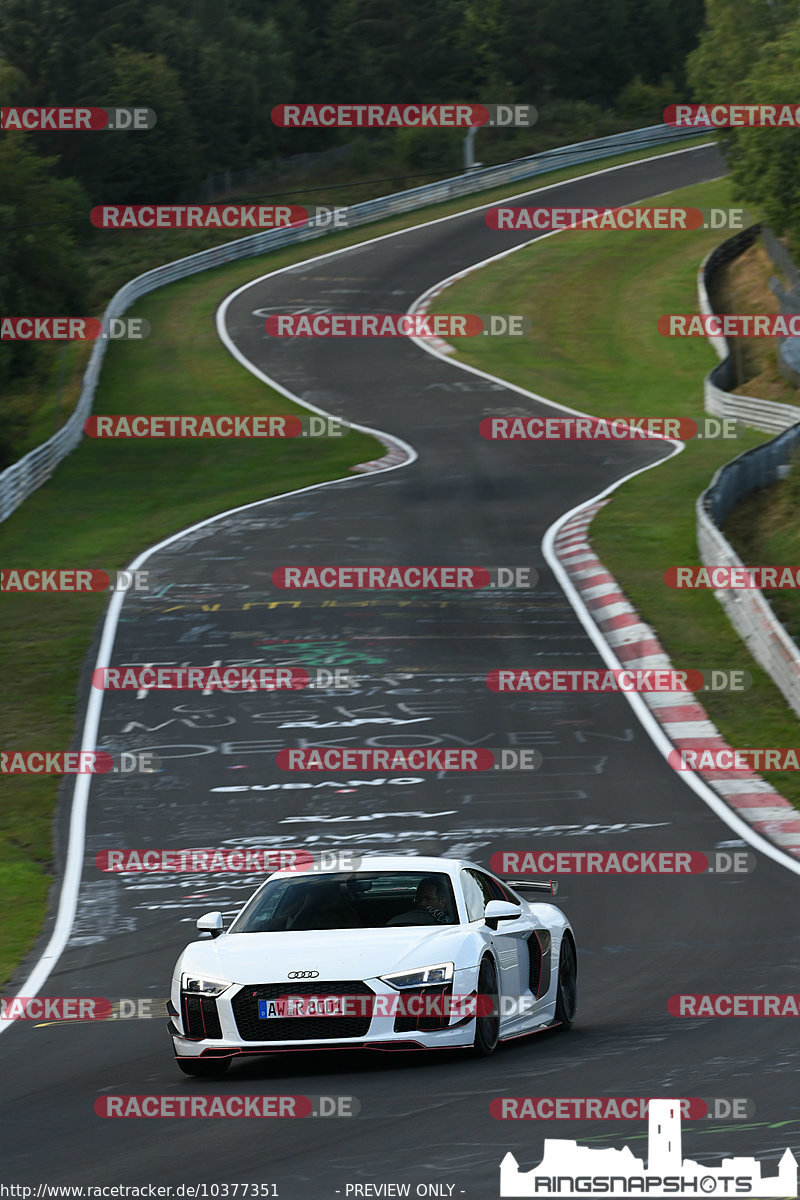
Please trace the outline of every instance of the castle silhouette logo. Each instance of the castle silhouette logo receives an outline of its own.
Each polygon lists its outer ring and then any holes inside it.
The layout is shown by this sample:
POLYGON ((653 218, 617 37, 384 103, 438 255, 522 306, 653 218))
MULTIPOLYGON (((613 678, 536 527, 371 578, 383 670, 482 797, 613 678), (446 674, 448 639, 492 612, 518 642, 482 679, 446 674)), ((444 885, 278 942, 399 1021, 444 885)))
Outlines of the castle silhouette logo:
POLYGON ((654 1099, 649 1103, 648 1162, 635 1157, 629 1147, 598 1149, 580 1147, 575 1140, 545 1139, 543 1156, 539 1167, 522 1173, 514 1156, 508 1152, 500 1164, 500 1196, 508 1197, 568 1198, 588 1195, 691 1198, 733 1196, 797 1198, 798 1168, 794 1154, 787 1148, 779 1163, 777 1175, 764 1177, 756 1158, 725 1158, 720 1167, 707 1167, 688 1159, 682 1159, 680 1100, 654 1099))

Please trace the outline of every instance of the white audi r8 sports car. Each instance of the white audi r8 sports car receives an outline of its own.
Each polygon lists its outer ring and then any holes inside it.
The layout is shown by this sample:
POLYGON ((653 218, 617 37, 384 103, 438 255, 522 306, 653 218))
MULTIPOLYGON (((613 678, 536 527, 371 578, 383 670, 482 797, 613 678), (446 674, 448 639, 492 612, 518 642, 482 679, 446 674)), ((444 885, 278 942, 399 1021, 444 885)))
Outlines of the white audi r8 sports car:
POLYGON ((221 912, 208 913, 196 922, 202 937, 188 946, 177 961, 172 982, 169 1027, 179 1068, 191 1076, 223 1074, 235 1057, 300 1049, 438 1049, 471 1047, 480 1055, 492 1053, 498 1042, 551 1027, 570 1028, 576 1011, 577 956, 573 928, 553 903, 522 898, 524 890, 554 893, 557 885, 545 882, 503 881, 473 862, 446 858, 378 856, 363 857, 356 869, 285 869, 269 875, 226 930, 221 912))

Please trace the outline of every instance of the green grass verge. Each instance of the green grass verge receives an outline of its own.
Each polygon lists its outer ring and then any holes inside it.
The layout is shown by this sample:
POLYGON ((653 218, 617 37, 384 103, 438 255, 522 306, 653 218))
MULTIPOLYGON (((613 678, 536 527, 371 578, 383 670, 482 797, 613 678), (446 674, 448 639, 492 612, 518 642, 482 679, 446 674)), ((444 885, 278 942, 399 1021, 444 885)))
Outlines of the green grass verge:
MULTIPOLYGON (((434 311, 523 313, 531 320, 532 334, 524 339, 490 338, 457 343, 457 358, 570 407, 609 418, 624 416, 702 417, 702 379, 717 359, 704 339, 669 339, 656 333, 656 320, 663 313, 696 311, 695 275, 702 257, 720 240, 720 234, 702 230, 691 233, 574 231, 541 241, 486 267, 445 290, 433 305, 434 311)), ((751 691, 701 696, 710 716, 733 746, 789 746, 797 743, 798 721, 769 677, 753 660, 710 591, 675 591, 665 586, 662 573, 669 564, 698 564, 694 503, 718 467, 741 452, 769 437, 748 429, 734 441, 690 441, 680 456, 623 484, 592 524, 592 545, 646 621, 653 626, 676 667, 743 669, 754 677, 751 691)), ((658 203, 724 207, 732 203, 726 180, 676 191, 658 203)), ((790 772, 765 775, 782 794, 800 807, 800 781, 790 772)), ((796 561, 796 533, 793 558, 773 555, 764 561, 796 561)))
MULTIPOLYGON (((85 441, 0 528, 0 564, 21 567, 97 566, 108 570, 122 567, 146 546, 215 512, 348 473, 349 466, 381 455, 384 448, 368 436, 352 433, 338 442, 134 443, 85 441)), ((234 288, 264 273, 332 250, 537 187, 680 147, 668 145, 559 171, 348 231, 339 232, 281 251, 207 272, 152 293, 127 314, 146 317, 153 331, 147 341, 110 344, 95 402, 96 413, 284 413, 298 410, 239 366, 217 340, 212 316, 220 300, 234 288)), ((3 640, 0 646, 0 677, 15 683, 0 696, 0 747, 65 749, 76 732, 76 691, 80 668, 105 605, 103 596, 7 595, 2 597, 3 640)), ((16 915, 0 929, 0 987, 31 947, 41 927, 53 874, 52 825, 57 779, 18 776, 4 781, 0 821, 0 908, 16 915)), ((137 254, 134 271, 202 248, 179 235, 164 239, 163 230, 146 254, 137 254)), ((70 347, 61 405, 77 396, 86 347, 70 347)), ((52 433, 53 398, 38 415, 34 444, 52 433)))
MULTIPOLYGON (((40 347, 41 360, 34 375, 12 385, 4 396, 0 424, 8 444, 8 461, 13 461, 46 440, 74 407, 90 348, 85 342, 66 346, 63 367, 61 346, 40 347)), ((101 314, 114 291, 131 278, 161 264, 235 239, 235 232, 215 230, 166 231, 124 230, 99 232, 87 252, 93 295, 96 299, 96 316, 101 314)), ((330 234, 284 256, 270 255, 260 261, 282 265, 386 232, 406 228, 427 219, 438 218, 505 197, 511 193, 554 183, 596 169, 603 169, 658 154, 667 153, 708 141, 706 134, 686 140, 565 169, 435 205, 388 221, 362 226, 352 232, 330 234)), ((340 167, 333 175, 342 182, 330 192, 309 189, 311 182, 302 173, 290 176, 290 182, 278 181, 274 190, 283 194, 290 185, 294 203, 352 204, 403 186, 403 182, 373 185, 371 193, 363 182, 346 183, 340 167)), ((425 181, 413 178, 408 186, 419 186, 425 181)))

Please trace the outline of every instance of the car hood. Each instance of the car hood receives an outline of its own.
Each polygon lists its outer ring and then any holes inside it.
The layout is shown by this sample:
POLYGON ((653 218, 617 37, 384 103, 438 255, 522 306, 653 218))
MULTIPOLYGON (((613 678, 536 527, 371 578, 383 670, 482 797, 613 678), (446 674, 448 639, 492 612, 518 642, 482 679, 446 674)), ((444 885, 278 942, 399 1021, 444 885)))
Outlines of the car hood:
POLYGON ((367 979, 391 972, 429 965, 444 961, 455 961, 457 966, 466 966, 455 957, 465 935, 463 927, 430 928, 401 927, 385 929, 361 929, 233 934, 193 943, 186 948, 178 964, 178 971, 192 971, 239 984, 282 982, 294 971, 316 971, 318 981, 367 979))

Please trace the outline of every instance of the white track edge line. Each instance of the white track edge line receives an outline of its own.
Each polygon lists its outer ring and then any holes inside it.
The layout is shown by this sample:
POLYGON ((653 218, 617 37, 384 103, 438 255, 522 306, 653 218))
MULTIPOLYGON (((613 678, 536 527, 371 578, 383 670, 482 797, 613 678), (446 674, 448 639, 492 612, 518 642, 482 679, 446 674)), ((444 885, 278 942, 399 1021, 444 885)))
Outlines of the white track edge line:
MULTIPOLYGON (((663 438, 658 440, 671 443, 675 448, 672 453, 619 479, 600 492, 577 505, 557 519, 546 531, 541 544, 544 556, 563 588, 585 630, 609 666, 620 668, 621 664, 594 620, 557 556, 554 547, 555 538, 562 526, 579 513, 602 500, 636 475, 664 464, 684 449, 683 441, 663 438)), ((729 828, 741 835, 748 843, 796 875, 800 875, 800 863, 754 829, 746 822, 695 772, 682 772, 680 777, 729 828)), ((581 416, 594 416, 559 403, 477 368, 447 356, 421 338, 412 338, 420 348, 448 363, 554 408, 581 416)), ((426 290, 406 311, 411 314, 435 291, 441 291, 457 280, 518 250, 570 230, 566 229, 543 233, 453 275, 426 290)), ((625 696, 646 732, 666 761, 674 747, 657 721, 638 694, 625 692, 625 696)))
MULTIPOLYGON (((47 979, 67 944, 75 916, 85 850, 85 832, 90 776, 77 775, 69 821, 68 843, 55 923, 52 933, 36 964, 15 996, 35 996, 47 979)), ((664 158, 695 152, 717 144, 709 142, 660 154, 651 155, 533 189, 526 189, 496 200, 331 251, 267 273, 241 286, 224 299, 218 308, 216 318, 218 333, 233 357, 257 377, 280 393, 304 407, 321 415, 331 415, 316 406, 295 396, 244 358, 230 339, 223 324, 229 303, 244 290, 268 278, 414 230, 457 218, 521 196, 532 195, 574 182, 664 158)), ((154 553, 195 530, 243 510, 305 492, 367 476, 361 475, 326 481, 240 506, 206 519, 182 530, 142 552, 126 569, 135 570, 154 553)), ((95 669, 107 666, 116 635, 116 627, 125 593, 114 593, 106 614, 95 669)), ((88 750, 94 747, 102 705, 102 691, 92 688, 82 731, 81 750, 88 750)), ((351 428, 395 441, 410 457, 405 461, 368 474, 382 474, 411 464, 418 456, 414 448, 397 437, 353 423, 351 428)), ((0 1035, 16 1022, 0 1023, 0 1035)))

